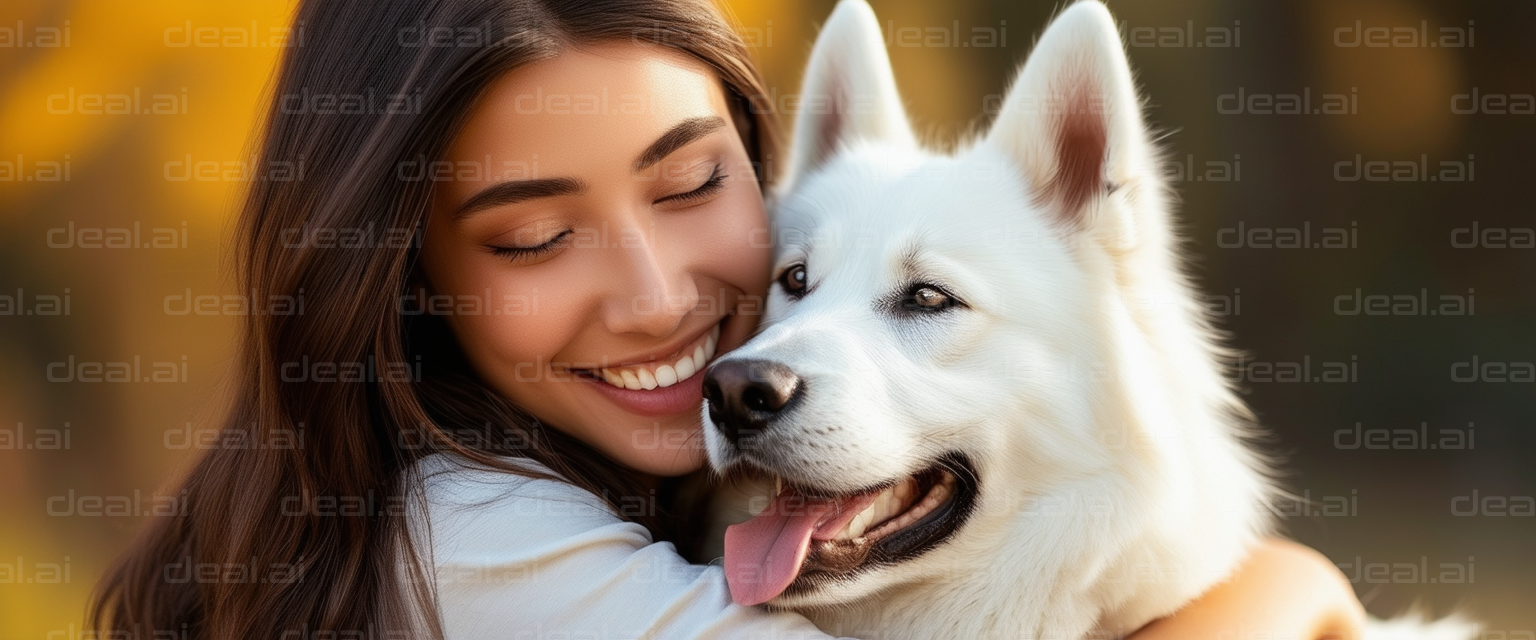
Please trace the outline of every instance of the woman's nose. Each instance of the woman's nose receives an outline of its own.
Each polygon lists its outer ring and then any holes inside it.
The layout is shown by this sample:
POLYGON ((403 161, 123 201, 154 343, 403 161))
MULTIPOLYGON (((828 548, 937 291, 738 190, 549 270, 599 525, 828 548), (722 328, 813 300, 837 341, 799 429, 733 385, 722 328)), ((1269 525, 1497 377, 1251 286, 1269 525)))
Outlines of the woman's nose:
POLYGON ((605 321, 610 331, 617 333, 639 332, 661 337, 669 335, 675 331, 685 316, 698 305, 699 295, 695 282, 687 270, 685 257, 656 250, 655 242, 645 239, 614 249, 618 256, 613 264, 617 273, 606 276, 615 284, 604 307, 605 321))

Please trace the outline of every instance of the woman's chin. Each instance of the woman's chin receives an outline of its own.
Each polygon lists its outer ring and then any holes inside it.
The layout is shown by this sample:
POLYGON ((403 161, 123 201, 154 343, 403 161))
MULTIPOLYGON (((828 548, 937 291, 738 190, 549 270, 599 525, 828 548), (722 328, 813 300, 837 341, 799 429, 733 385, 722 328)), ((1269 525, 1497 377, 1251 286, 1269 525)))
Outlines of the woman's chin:
POLYGON ((629 451, 624 451, 624 462, 631 468, 650 475, 662 477, 676 477, 695 472, 703 468, 707 460, 699 427, 696 421, 689 427, 670 428, 662 427, 653 422, 650 426, 633 429, 629 451))

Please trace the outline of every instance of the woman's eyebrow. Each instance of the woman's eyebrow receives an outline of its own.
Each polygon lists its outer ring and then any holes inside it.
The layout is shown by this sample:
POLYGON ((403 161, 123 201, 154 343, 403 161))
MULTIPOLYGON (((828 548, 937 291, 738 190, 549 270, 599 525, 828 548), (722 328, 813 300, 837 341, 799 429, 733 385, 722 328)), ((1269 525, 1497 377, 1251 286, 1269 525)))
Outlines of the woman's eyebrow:
MULTIPOLYGON (((452 217, 457 221, 489 208, 545 197, 578 194, 586 189, 586 184, 576 178, 552 178, 529 180, 500 182, 476 193, 456 209, 452 217)), ((676 125, 647 147, 635 164, 635 171, 641 171, 654 165, 678 149, 725 126, 725 121, 717 116, 689 118, 676 125)))
POLYGON ((550 178, 529 180, 500 182, 476 193, 456 209, 452 216, 454 220, 460 221, 480 211, 493 207, 515 203, 537 198, 576 194, 583 192, 587 188, 584 182, 574 178, 550 178))
POLYGON ((678 149, 699 138, 709 134, 725 126, 725 121, 717 116, 688 118, 661 136, 641 154, 635 165, 635 172, 642 171, 654 165, 678 149))

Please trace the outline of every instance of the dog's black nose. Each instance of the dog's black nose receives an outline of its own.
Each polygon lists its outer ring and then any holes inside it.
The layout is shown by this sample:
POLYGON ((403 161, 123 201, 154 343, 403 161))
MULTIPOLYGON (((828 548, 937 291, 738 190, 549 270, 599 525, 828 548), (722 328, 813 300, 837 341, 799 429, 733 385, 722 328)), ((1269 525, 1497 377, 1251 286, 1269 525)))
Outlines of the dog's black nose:
POLYGON ((788 366, 769 361, 745 359, 725 359, 710 365, 703 383, 703 389, 708 402, 710 419, 725 437, 734 444, 740 446, 743 440, 765 429, 768 421, 780 412, 800 392, 801 381, 788 366))

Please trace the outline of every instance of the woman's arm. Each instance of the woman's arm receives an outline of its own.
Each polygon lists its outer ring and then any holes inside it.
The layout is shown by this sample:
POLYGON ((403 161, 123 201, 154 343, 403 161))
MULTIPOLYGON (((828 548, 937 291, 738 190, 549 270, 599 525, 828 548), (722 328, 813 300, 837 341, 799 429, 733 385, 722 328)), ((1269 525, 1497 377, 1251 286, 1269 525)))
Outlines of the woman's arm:
MULTIPOLYGON (((670 543, 654 543, 644 527, 621 519, 600 498, 568 483, 465 467, 443 453, 421 460, 427 510, 411 510, 414 544, 431 543, 418 549, 420 560, 430 560, 435 570, 436 604, 447 640, 504 640, 508 638, 655 638, 669 640, 836 640, 801 615, 733 604, 721 567, 689 564, 670 543)), ((530 468, 550 474, 548 467, 524 460, 530 468)))
POLYGON ((1284 539, 1268 538, 1260 543, 1233 576, 1173 615, 1153 622, 1130 635, 1129 640, 1245 640, 1249 638, 1284 638, 1302 640, 1325 638, 1355 639, 1361 637, 1366 614, 1345 577, 1325 556, 1310 548, 1284 539))

